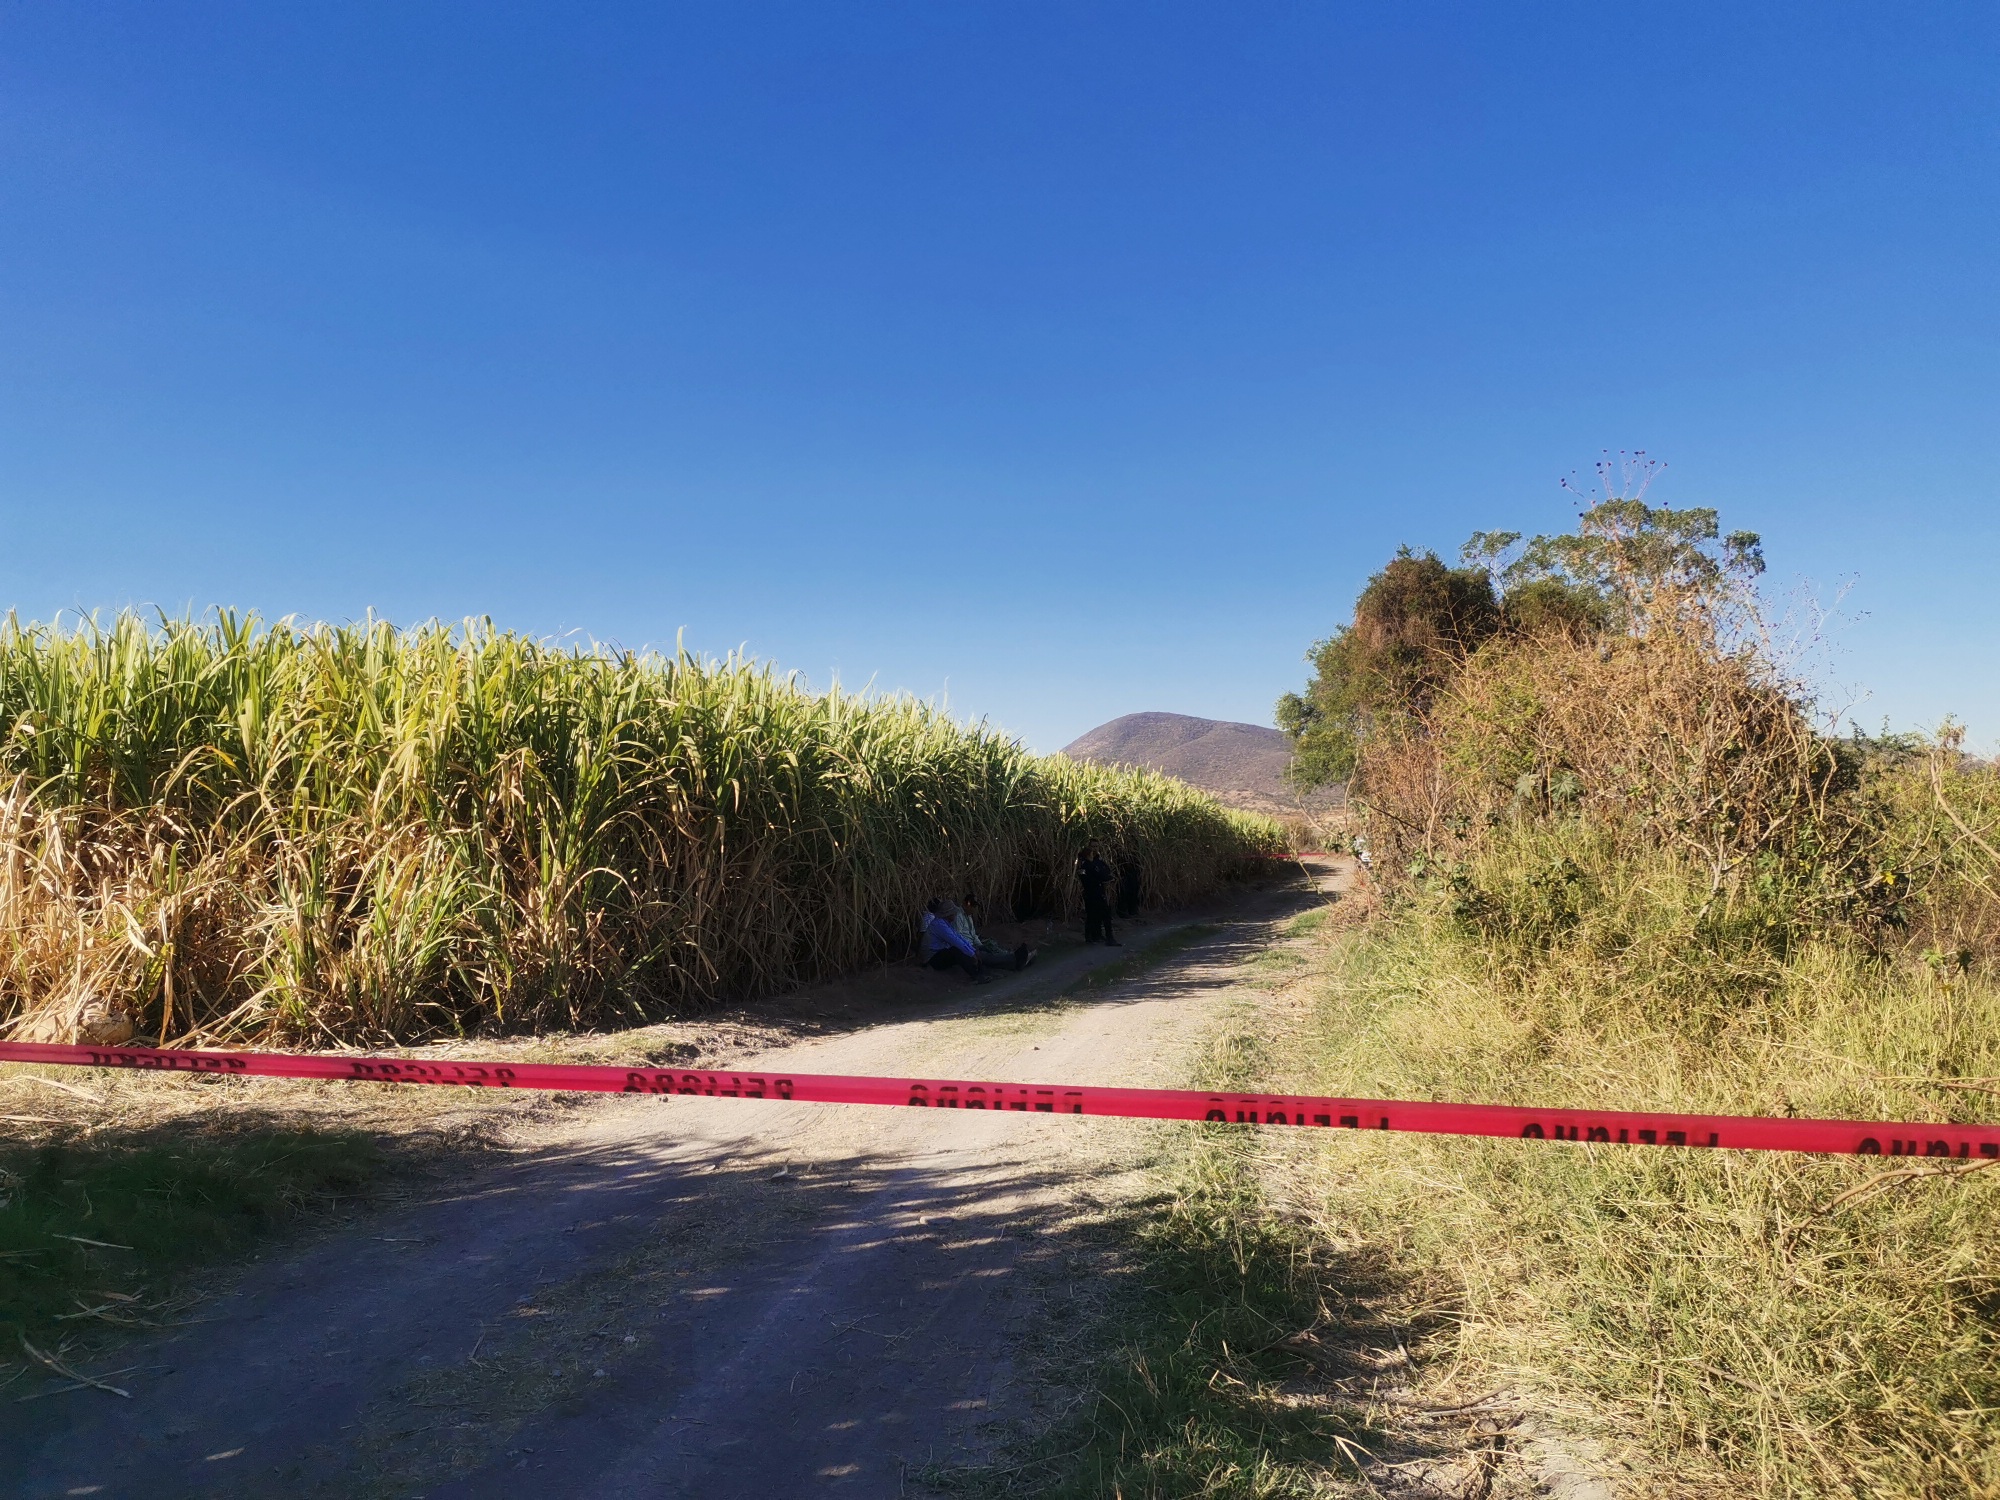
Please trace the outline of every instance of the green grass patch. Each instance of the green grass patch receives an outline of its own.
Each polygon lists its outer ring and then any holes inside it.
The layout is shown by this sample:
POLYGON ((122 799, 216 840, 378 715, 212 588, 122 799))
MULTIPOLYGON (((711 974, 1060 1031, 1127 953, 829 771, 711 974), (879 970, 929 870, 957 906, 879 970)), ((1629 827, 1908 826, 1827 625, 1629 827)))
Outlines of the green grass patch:
POLYGON ((1343 1457, 1343 1444, 1374 1446, 1359 1415, 1289 1401, 1285 1391, 1314 1371, 1285 1341, 1336 1318, 1334 1285, 1359 1286, 1366 1278, 1340 1267, 1296 1225, 1268 1212, 1253 1180, 1235 1156, 1237 1127, 1187 1127, 1169 1193, 1133 1204, 1092 1228, 1089 1239, 1129 1269, 1102 1320, 1114 1347, 1088 1378, 1088 1392, 1069 1417, 1004 1466, 926 1474, 930 1483, 971 1494, 1151 1500, 1155 1497, 1302 1497, 1323 1495, 1353 1469, 1343 1457))
MULTIPOLYGON (((1689 1152, 1414 1137, 1297 1150, 1267 1166, 1328 1236, 1355 1236, 1396 1249, 1399 1271, 1460 1312, 1454 1357, 1471 1378, 1539 1387, 1595 1419, 1628 1452, 1652 1493, 1905 1497, 2000 1496, 2000 1171, 1911 1176, 1901 1164, 1759 1152, 1689 1152)), ((1275 1076, 1304 1091, 1503 1103, 1889 1120, 1991 1119, 2000 1065, 2000 978, 1878 956, 1835 936, 1781 947, 1718 922, 1707 873, 1671 859, 1608 852, 1580 834, 1534 832, 1500 840, 1456 883, 1411 893, 1396 915, 1325 947, 1313 1008, 1273 1037, 1275 1076), (1587 893, 1554 919, 1539 904, 1552 868, 1587 893)))
POLYGON ((186 1271, 241 1254, 272 1230, 369 1189, 386 1164, 381 1144, 365 1133, 258 1129, 176 1138, 163 1129, 125 1135, 107 1131, 39 1145, 0 1144, 0 1361, 16 1356, 22 1334, 42 1348, 75 1334, 101 1331, 108 1325, 145 1326, 186 1271))
POLYGON ((1285 982, 1308 967, 1309 958, 1296 949, 1287 947, 1272 947, 1260 952, 1252 962, 1253 981, 1266 986, 1285 982))
POLYGON ((1331 910, 1330 906, 1323 906, 1302 913, 1286 922, 1278 931, 1282 939, 1295 939, 1310 935, 1320 930, 1330 918, 1331 910))
MULTIPOLYGON (((1245 1126, 1163 1125, 1163 1190, 1109 1213, 1082 1233, 1085 1251, 1121 1268, 1108 1304, 1096 1314, 1105 1355, 1085 1376, 1086 1392, 1070 1415, 1003 1466, 926 1474, 931 1483, 973 1494, 1153 1500, 1157 1497, 1241 1497, 1262 1500, 1344 1493, 1357 1476, 1353 1456, 1380 1449, 1379 1437, 1358 1409, 1296 1398, 1321 1386, 1326 1345, 1375 1330, 1384 1291, 1381 1258, 1335 1248, 1303 1222, 1274 1212, 1264 1197, 1245 1126)), ((1218 1086, 1240 1085, 1264 1067, 1263 1043, 1239 1028, 1221 1038, 1205 1081, 1218 1086)))
POLYGON ((1197 1137, 1176 1193, 1131 1222, 1140 1290, 1123 1320, 1127 1338, 1108 1363, 1090 1402, 1043 1444, 1049 1458, 1034 1489, 1050 1496, 1290 1497, 1324 1494, 1331 1466, 1342 1469, 1341 1443, 1367 1439, 1366 1430, 1346 1415, 1282 1400, 1283 1388, 1311 1372, 1303 1359, 1283 1346, 1286 1339, 1317 1327, 1325 1320, 1329 1266, 1297 1226, 1268 1213, 1248 1175, 1213 1136, 1197 1137))

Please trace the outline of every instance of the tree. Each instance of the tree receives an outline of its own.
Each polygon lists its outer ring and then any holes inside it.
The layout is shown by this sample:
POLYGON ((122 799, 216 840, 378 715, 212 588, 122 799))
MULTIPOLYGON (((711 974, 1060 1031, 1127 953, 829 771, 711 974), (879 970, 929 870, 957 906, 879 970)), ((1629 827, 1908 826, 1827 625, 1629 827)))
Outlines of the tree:
POLYGON ((1350 624, 1315 644, 1307 656, 1315 674, 1302 693, 1284 694, 1276 706, 1277 723, 1295 744, 1288 777, 1304 789, 1350 778, 1370 737, 1388 731, 1421 733, 1432 704, 1474 652, 1495 638, 1517 639, 1557 632, 1585 640, 1608 633, 1639 637, 1668 626, 1699 631, 1707 641, 1750 615, 1756 579, 1764 569, 1760 537, 1748 531, 1720 534, 1717 512, 1712 508, 1671 509, 1647 504, 1644 492, 1664 465, 1637 452, 1598 462, 1598 493, 1583 498, 1575 532, 1524 539, 1519 532, 1475 532, 1462 549, 1458 569, 1406 547, 1362 589, 1350 624))
POLYGON ((1307 656, 1315 675, 1303 694, 1284 694, 1276 708, 1277 723, 1294 741, 1294 758, 1287 773, 1295 784, 1308 789, 1344 780, 1352 773, 1364 739, 1388 721, 1420 716, 1468 655, 1503 626, 1489 573, 1480 567, 1450 568, 1432 553, 1416 554, 1406 547, 1362 589, 1351 623, 1315 645, 1307 656))
POLYGON ((1556 625, 1643 635, 1661 623, 1729 624, 1752 598, 1756 579, 1765 569, 1760 536, 1747 530, 1720 535, 1718 512, 1712 508, 1673 509, 1648 505, 1644 493, 1665 465, 1640 453, 1599 460, 1597 494, 1584 496, 1566 481, 1564 486, 1587 501, 1573 533, 1522 540, 1517 532, 1475 532, 1461 551, 1461 562, 1486 569, 1512 628, 1530 631, 1556 625))

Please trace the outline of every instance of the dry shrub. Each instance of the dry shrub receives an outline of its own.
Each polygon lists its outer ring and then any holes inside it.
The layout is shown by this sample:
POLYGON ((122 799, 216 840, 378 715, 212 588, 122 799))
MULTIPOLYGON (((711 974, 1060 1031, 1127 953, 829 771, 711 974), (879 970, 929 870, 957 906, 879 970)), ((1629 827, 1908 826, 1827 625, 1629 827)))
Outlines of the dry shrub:
POLYGON ((247 908, 226 861, 156 811, 103 818, 39 808, 20 777, 0 793, 0 1015, 14 1014, 17 1039, 119 1042, 132 1038, 141 1016, 154 1017, 155 1029, 171 1032, 190 1023, 189 997, 226 987, 238 960, 230 933, 243 925, 247 908))
MULTIPOLYGON (((1548 632, 1493 640, 1469 656, 1430 705, 1366 746, 1357 779, 1378 861, 1398 897, 1391 918, 1332 955, 1315 1034, 1298 1040, 1309 1079, 1339 1092, 1541 1105, 1899 1120, 1989 1120, 2000 1083, 2000 774, 1962 755, 1955 738, 1837 739, 1815 732, 1807 701, 1748 632, 1726 633, 1699 611, 1676 611, 1627 633, 1548 632)), ((2000 1172, 1923 1176, 1813 1157, 1528 1147, 1504 1143, 1414 1142, 1286 1166, 1331 1233, 1363 1230, 1404 1248, 1412 1277, 1459 1312, 1461 1368, 1575 1397, 1631 1449, 1640 1493, 1933 1497, 2000 1494, 2000 1238, 2000 1172)))
POLYGON ((1964 971, 2000 960, 2000 766, 1962 754, 1962 733, 1948 725, 1946 731, 1928 744, 1913 739, 1874 748, 1863 770, 1861 799, 1883 885, 1898 893, 1897 911, 1909 947, 1935 969, 1964 971))
MULTIPOLYGON (((1753 586, 1762 559, 1755 536, 1720 537, 1713 511, 1661 512, 1628 495, 1592 507, 1570 537, 1484 539, 1505 588, 1502 625, 1470 651, 1431 654, 1423 695, 1369 696, 1360 673, 1321 671, 1314 707, 1359 748, 1354 787, 1389 900, 1380 919, 1330 949, 1313 1016, 1283 1032, 1304 1088, 1354 1095, 1587 1108, 1906 1121, 1992 1119, 2000 1072, 2000 773, 1963 755, 1956 734, 1838 738, 1815 729, 1810 699, 1769 649, 1753 586), (1527 590, 1588 607, 1530 617, 1527 590)), ((1635 1494, 2000 1497, 2000 1172, 1980 1162, 1901 1165, 1780 1153, 1697 1152, 1470 1141, 1359 1141, 1278 1146, 1272 1168, 1326 1234, 1396 1246, 1414 1288, 1454 1314, 1451 1369, 1463 1379, 1554 1392, 1628 1451, 1635 1494)))
POLYGON ((1473 655, 1429 713, 1366 751, 1358 779, 1377 844, 1397 868, 1460 857, 1502 819, 1567 815, 1625 830, 1648 845, 1682 850, 1701 864, 1718 890, 1760 854, 1797 851, 1809 839, 1823 856, 1834 795, 1846 786, 1839 758, 1816 732, 1792 687, 1754 650, 1720 651, 1706 632, 1663 629, 1648 634, 1580 639, 1562 633, 1498 640, 1473 655))

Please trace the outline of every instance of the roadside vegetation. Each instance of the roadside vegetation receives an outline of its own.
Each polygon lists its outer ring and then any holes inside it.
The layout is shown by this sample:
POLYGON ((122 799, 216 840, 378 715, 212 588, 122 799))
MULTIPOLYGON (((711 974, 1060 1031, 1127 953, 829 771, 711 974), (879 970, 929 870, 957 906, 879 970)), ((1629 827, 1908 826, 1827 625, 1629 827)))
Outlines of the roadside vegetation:
MULTIPOLYGON (((1566 537, 1476 536, 1460 566, 1404 552, 1367 585, 1350 624, 1314 650, 1315 681, 1280 707, 1306 781, 1347 780, 1374 870, 1378 915, 1359 930, 1323 929, 1308 1007, 1270 1043, 1278 1077, 1302 1090, 1522 1104, 1920 1120, 1993 1119, 2000 1097, 2000 771, 1963 753, 1958 733, 1872 738, 1831 733, 1773 646, 1757 600, 1758 538, 1721 535, 1715 512, 1651 507, 1641 486, 1598 499, 1566 537)), ((1879 1162, 1412 1138, 1268 1143, 1262 1191, 1322 1242, 1386 1246, 1413 1295, 1451 1312, 1430 1353, 1460 1389, 1501 1387, 1583 1414, 1643 1493, 1922 1496, 2000 1495, 2000 1173, 1956 1162, 1879 1162)))
POLYGON ((0 1034, 19 1039, 385 1041, 464 1032, 618 1026, 724 998, 747 999, 902 953, 926 895, 974 887, 1007 904, 1059 911, 1076 898, 1068 864, 1085 840, 1131 852, 1144 867, 1149 901, 1172 905, 1214 888, 1248 854, 1283 847, 1275 824, 1231 812, 1168 777, 1033 756, 1005 737, 906 699, 817 694, 756 664, 555 647, 487 627, 267 627, 232 616, 151 624, 126 613, 107 623, 0 626, 0 1034))
POLYGON ((20 1401, 18 1379, 41 1376, 25 1400, 83 1386, 117 1386, 119 1371, 85 1374, 74 1364, 119 1334, 169 1326, 186 1314, 184 1273, 247 1250, 273 1231, 370 1190, 386 1167, 381 1143, 367 1132, 277 1127, 252 1119, 237 1125, 209 1120, 197 1128, 108 1128, 86 1134, 0 1139, 0 1388, 20 1401))
MULTIPOLYGON (((1001 1464, 927 1471, 922 1478, 945 1491, 976 1495, 1161 1500, 1165 1497, 1301 1497, 1350 1492, 1342 1445, 1359 1454, 1375 1444, 1362 1407, 1287 1401, 1285 1392, 1316 1367, 1291 1334, 1319 1327, 1335 1302, 1347 1324, 1368 1304, 1368 1269, 1314 1242, 1298 1221, 1266 1211, 1250 1128, 1159 1122, 1156 1190, 1118 1201, 1071 1227, 1063 1322, 1095 1360, 1078 1370, 1070 1343, 1030 1378, 1073 1386, 1060 1418, 1001 1464)), ((1250 1086, 1270 1062, 1260 1041, 1238 1028, 1223 1038, 1200 1072, 1208 1087, 1250 1086)))
POLYGON ((1356 1267, 1320 1250, 1288 1219, 1265 1213, 1252 1174, 1243 1170, 1238 1143, 1190 1129, 1169 1197, 1131 1205, 1116 1219, 1121 1253, 1136 1273, 1119 1311, 1119 1346, 1074 1416, 1051 1431, 995 1491, 1089 1500, 1093 1497, 1306 1497, 1349 1491, 1338 1477, 1354 1472, 1344 1453, 1365 1454, 1380 1446, 1362 1405, 1286 1399, 1302 1378, 1319 1373, 1294 1336, 1321 1323, 1333 1294, 1345 1315, 1365 1308, 1356 1267))

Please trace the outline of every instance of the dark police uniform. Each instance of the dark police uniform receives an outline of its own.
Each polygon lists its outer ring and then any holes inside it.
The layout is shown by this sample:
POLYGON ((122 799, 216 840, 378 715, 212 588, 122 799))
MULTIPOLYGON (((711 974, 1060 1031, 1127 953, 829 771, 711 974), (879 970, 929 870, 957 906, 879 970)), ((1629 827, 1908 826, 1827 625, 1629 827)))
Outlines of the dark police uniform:
POLYGON ((1101 857, 1079 857, 1077 871, 1083 889, 1085 904, 1085 942, 1096 942, 1100 939, 1109 944, 1117 943, 1112 931, 1112 910, 1107 894, 1114 872, 1101 857))

